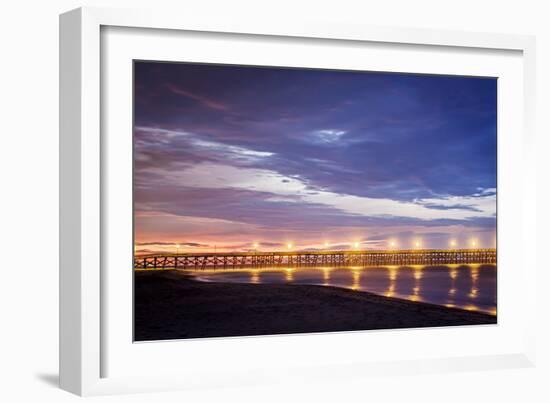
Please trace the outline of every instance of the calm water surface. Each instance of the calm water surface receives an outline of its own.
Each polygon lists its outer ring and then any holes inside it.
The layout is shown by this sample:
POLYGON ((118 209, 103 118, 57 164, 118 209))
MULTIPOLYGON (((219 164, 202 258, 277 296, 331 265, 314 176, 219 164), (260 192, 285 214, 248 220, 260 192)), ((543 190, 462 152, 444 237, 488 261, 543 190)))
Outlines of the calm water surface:
POLYGON ((496 281, 497 265, 441 265, 437 266, 420 266, 352 267, 325 267, 259 268, 193 271, 193 276, 200 281, 279 284, 284 283, 325 285, 352 289, 359 291, 366 291, 382 295, 472 310, 476 310, 496 314, 496 300, 497 294, 496 281))

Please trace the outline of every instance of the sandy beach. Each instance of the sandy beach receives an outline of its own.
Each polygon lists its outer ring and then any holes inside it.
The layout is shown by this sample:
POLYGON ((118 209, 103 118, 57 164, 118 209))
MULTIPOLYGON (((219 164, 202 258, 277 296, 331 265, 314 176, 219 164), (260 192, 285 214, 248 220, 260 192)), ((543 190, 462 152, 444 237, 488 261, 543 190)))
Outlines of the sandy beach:
POLYGON ((290 284, 239 284, 200 282, 179 271, 169 270, 165 271, 135 271, 135 341, 141 341, 214 337, 321 332, 340 331, 487 324, 496 324, 496 316, 454 308, 381 296, 365 292, 326 286, 290 284))

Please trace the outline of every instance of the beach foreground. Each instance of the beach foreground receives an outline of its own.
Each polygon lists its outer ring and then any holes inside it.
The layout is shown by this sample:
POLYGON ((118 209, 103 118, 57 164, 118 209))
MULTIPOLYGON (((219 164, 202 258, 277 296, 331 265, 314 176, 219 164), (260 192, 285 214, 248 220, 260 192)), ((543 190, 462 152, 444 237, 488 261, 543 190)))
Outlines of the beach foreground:
POLYGON ((326 286, 290 284, 248 284, 200 282, 193 280, 183 272, 174 270, 160 271, 135 271, 135 341, 278 334, 426 327, 484 324, 496 324, 496 316, 465 310, 381 296, 365 292, 326 286))

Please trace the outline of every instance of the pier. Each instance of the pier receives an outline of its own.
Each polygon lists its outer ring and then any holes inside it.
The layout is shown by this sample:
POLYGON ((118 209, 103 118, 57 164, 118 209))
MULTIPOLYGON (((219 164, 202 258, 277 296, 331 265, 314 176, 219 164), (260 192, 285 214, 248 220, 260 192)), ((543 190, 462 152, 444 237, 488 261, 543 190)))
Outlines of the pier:
POLYGON ((219 253, 185 254, 170 254, 138 256, 134 257, 134 269, 187 269, 194 270, 218 268, 217 269, 247 267, 286 267, 309 266, 386 266, 429 265, 448 264, 496 264, 497 260, 496 249, 469 249, 435 250, 431 249, 417 250, 361 250, 339 251, 308 251, 286 252, 241 252, 219 253))

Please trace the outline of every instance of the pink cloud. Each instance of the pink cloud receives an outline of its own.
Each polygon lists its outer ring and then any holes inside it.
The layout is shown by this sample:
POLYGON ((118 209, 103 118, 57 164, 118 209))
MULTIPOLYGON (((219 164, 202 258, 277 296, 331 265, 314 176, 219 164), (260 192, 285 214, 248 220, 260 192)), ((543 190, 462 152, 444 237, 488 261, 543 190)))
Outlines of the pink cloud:
POLYGON ((217 110, 226 110, 227 106, 223 104, 200 95, 191 92, 172 84, 167 84, 168 89, 172 92, 176 94, 181 95, 194 100, 209 108, 217 110))

